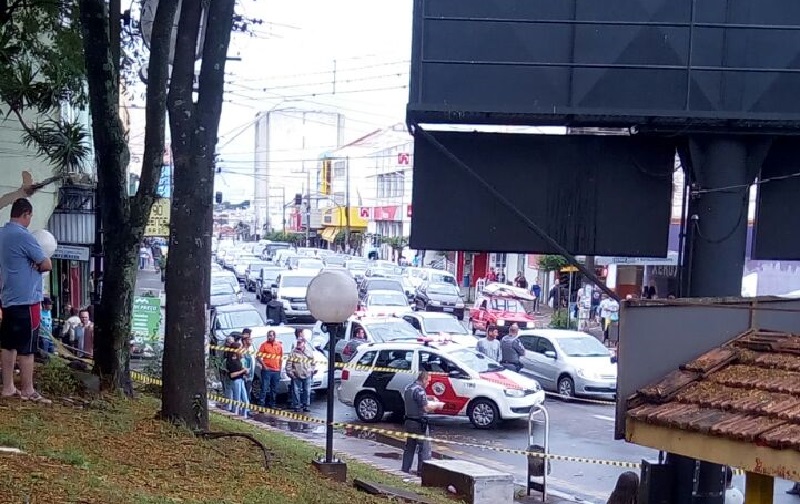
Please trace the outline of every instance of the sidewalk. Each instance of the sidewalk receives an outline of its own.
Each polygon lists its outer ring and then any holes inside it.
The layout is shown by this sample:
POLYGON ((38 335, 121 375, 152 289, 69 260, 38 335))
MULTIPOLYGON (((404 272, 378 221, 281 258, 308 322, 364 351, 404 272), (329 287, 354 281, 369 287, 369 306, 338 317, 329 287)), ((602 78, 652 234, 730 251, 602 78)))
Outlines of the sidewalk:
MULTIPOLYGON (((402 472, 400 468, 404 441, 367 432, 355 432, 351 435, 334 430, 334 450, 336 455, 344 459, 369 465, 383 472, 400 477, 406 481, 421 484, 421 478, 402 472)), ((246 419, 236 418, 255 427, 282 433, 291 436, 320 448, 320 454, 325 450, 324 426, 286 420, 266 414, 256 414, 255 418, 246 419), (287 428, 283 428, 276 425, 281 425, 287 428)), ((515 481, 515 501, 525 503, 541 503, 541 496, 534 495, 526 497, 524 482, 515 481)), ((575 498, 549 488, 547 503, 578 502, 575 498)), ((231 417, 235 416, 226 410, 217 408, 215 403, 211 402, 213 412, 231 417)), ((431 453, 434 459, 454 459, 435 450, 431 453)))

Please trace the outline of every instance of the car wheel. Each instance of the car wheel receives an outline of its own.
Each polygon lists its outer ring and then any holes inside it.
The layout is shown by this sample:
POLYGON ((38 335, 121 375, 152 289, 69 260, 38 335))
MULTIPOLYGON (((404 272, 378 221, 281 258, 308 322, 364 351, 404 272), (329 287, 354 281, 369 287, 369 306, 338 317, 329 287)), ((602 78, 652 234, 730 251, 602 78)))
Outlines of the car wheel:
POLYGON ((354 405, 358 418, 362 421, 368 423, 375 423, 380 421, 383 419, 384 411, 384 407, 380 399, 376 394, 370 392, 359 394, 354 405))
POLYGON ((575 389, 574 382, 572 378, 568 376, 562 376, 559 380, 557 386, 559 394, 564 397, 571 398, 575 396, 575 389))
POLYGON ((475 428, 480 429, 490 429, 496 426, 500 420, 499 410, 493 401, 487 399, 479 398, 472 402, 468 409, 468 417, 475 428))
POLYGON ((457 313, 457 316, 458 320, 463 321, 465 316, 464 311, 461 311, 457 313))

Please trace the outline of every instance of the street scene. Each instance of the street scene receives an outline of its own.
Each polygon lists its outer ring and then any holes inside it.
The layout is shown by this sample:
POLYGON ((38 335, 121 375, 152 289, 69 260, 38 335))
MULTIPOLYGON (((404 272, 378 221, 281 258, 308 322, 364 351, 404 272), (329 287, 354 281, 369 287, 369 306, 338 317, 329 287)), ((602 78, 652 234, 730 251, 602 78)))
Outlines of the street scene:
POLYGON ((800 141, 800 9, 789 0, 763 2, 675 0, 391 0, 257 0, 19 0, 0 2, 0 358, 0 502, 92 504, 420 503, 800 504, 800 234, 800 141))

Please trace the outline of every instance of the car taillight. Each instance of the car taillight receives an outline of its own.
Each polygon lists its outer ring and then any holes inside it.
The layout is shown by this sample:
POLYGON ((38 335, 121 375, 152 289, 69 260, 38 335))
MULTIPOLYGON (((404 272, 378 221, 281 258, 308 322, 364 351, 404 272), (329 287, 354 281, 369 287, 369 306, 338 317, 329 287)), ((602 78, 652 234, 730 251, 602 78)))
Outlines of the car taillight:
POLYGON ((347 369, 343 369, 345 370, 342 370, 341 380, 343 381, 347 381, 349 378, 349 370, 347 369))

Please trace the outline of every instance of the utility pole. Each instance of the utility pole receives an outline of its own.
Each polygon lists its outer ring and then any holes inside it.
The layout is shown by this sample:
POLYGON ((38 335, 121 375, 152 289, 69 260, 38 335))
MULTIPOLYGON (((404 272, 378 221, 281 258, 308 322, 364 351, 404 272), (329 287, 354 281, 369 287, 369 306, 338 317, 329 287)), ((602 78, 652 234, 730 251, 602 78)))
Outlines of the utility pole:
POLYGON ((286 206, 285 190, 285 186, 281 187, 281 192, 282 196, 281 198, 282 220, 282 232, 284 236, 286 232, 286 206))
POLYGON ((306 209, 305 238, 306 246, 309 247, 311 246, 310 237, 310 219, 311 199, 310 170, 306 170, 307 179, 306 182, 306 189, 307 193, 306 200, 306 209))
POLYGON ((350 253, 351 233, 350 210, 350 159, 348 156, 345 160, 345 177, 346 181, 345 196, 345 244, 344 248, 346 253, 350 253))
POLYGON ((336 95, 336 88, 337 68, 337 62, 335 58, 333 61, 333 75, 332 90, 332 94, 336 95))

